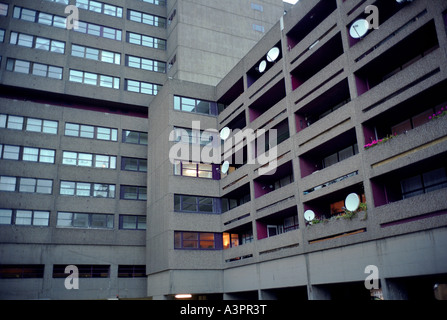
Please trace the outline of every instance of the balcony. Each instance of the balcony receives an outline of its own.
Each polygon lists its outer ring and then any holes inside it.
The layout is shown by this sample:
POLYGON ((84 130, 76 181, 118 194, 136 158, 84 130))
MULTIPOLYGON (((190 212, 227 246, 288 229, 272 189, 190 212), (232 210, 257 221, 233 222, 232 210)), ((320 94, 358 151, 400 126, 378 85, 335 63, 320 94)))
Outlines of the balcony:
POLYGON ((447 108, 447 93, 445 89, 447 83, 447 79, 439 83, 417 93, 395 105, 387 109, 376 116, 367 118, 369 119, 363 123, 363 128, 365 144, 371 144, 372 141, 396 135, 405 134, 409 131, 425 124, 429 122, 432 115, 441 111, 447 108))
MULTIPOLYGON (((318 140, 314 138, 312 143, 317 146, 299 156, 301 176, 303 179, 311 174, 342 161, 358 153, 357 139, 356 136, 355 129, 353 128, 336 135, 336 132, 332 131, 326 132, 326 135, 318 136, 318 140), (335 138, 324 140, 329 136, 335 136, 335 138), (316 144, 321 141, 321 144, 316 144)), ((342 126, 336 131, 341 131, 342 126)))
POLYGON ((347 104, 351 100, 350 95, 348 82, 346 78, 331 87, 295 112, 296 131, 298 132, 310 126, 316 122, 324 118, 336 110, 347 104))
POLYGON ((399 201, 383 205, 374 209, 374 217, 384 233, 407 232, 412 232, 425 229, 437 228, 447 224, 447 198, 445 197, 446 189, 444 188, 415 196, 399 201))
POLYGON ((315 219, 309 222, 306 222, 307 226, 303 232, 306 240, 307 244, 311 244, 321 243, 325 246, 330 246, 334 244, 335 239, 341 239, 349 236, 366 232, 367 220, 366 197, 365 199, 362 182, 319 197, 310 201, 304 202, 304 211, 311 210, 315 213, 315 219), (356 193, 360 198, 361 203, 358 209, 354 212, 347 211, 344 207, 346 196, 351 193, 356 193))
POLYGON ((273 48, 275 47, 279 49, 279 54, 277 58, 273 61, 269 61, 267 57, 268 53, 267 51, 265 56, 264 54, 261 59, 256 62, 247 73, 247 94, 252 97, 266 86, 280 74, 282 73, 282 65, 281 60, 283 57, 281 50, 281 43, 279 42, 272 47, 273 48), (261 71, 259 68, 260 64, 263 60, 266 62, 264 71, 261 71))
POLYGON ((312 175, 306 177, 301 180, 301 190, 305 200, 311 199, 321 193, 330 192, 354 183, 361 181, 361 160, 360 156, 353 156, 346 160, 342 163, 334 165, 321 171, 319 171, 312 175), (317 194, 311 194, 315 192, 317 194), (325 189, 322 191, 318 190, 325 189))
POLYGON ((261 116, 261 115, 284 99, 286 95, 284 77, 274 84, 259 97, 255 101, 250 104, 249 109, 249 121, 252 122, 257 118, 261 116))
MULTIPOLYGON (((411 160, 403 161, 399 161, 399 165, 388 166, 388 171, 371 179, 371 186, 373 194, 375 207, 380 207, 395 202, 405 201, 414 197, 432 192, 441 189, 445 190, 447 187, 447 174, 445 161, 446 153, 447 138, 444 147, 434 145, 434 150, 427 149, 422 152, 412 155, 411 160)), ((427 204, 421 203, 422 207, 427 204)))
MULTIPOLYGON (((266 195, 270 193, 278 193, 274 192, 294 182, 294 177, 293 172, 292 161, 289 161, 277 167, 275 173, 270 175, 263 175, 253 180, 255 198, 259 198, 266 195)), ((260 203, 259 199, 256 203, 260 203)), ((264 203, 265 199, 261 202, 264 203)))
POLYGON ((445 150, 447 150, 447 117, 444 116, 437 119, 432 120, 420 126, 406 132, 398 135, 391 139, 366 150, 364 158, 368 167, 370 167, 372 176, 378 176, 399 168, 421 161, 429 157, 439 155, 445 150))
MULTIPOLYGON (((311 210, 315 213, 315 222, 329 221, 336 220, 340 217, 346 213, 345 206, 345 200, 348 195, 352 193, 357 194, 360 198, 362 203, 366 203, 366 199, 364 193, 363 182, 357 182, 357 183, 346 186, 344 188, 336 190, 330 193, 326 193, 313 198, 314 199, 304 200, 303 205, 304 211, 311 210)), ((307 222, 308 225, 313 223, 307 222)))
POLYGON ((334 73, 331 72, 334 67, 340 69, 341 61, 337 61, 337 58, 343 54, 343 47, 340 32, 330 39, 318 49, 313 52, 307 59, 296 66, 291 72, 292 90, 295 90, 305 84, 309 80, 321 72, 325 74, 325 80, 330 78, 329 73, 334 73))
MULTIPOLYGON (((386 82, 386 88, 390 88, 396 90, 404 85, 408 85, 414 80, 435 69, 427 59, 433 56, 439 46, 435 27, 433 22, 429 22, 424 25, 383 53, 373 60, 367 63, 353 74, 355 74, 358 97, 373 89, 381 90, 381 97, 389 90, 383 89, 386 82), (419 43, 415 47, 413 43, 419 43)), ((443 60, 438 58, 438 62, 443 60)))
POLYGON ((255 244, 253 243, 247 243, 243 245, 232 247, 223 251, 223 259, 226 267, 231 267, 235 265, 239 265, 253 262, 255 244))
POLYGON ((294 54, 300 48, 302 43, 305 43, 306 47, 315 41, 315 38, 309 39, 314 36, 318 34, 322 27, 325 32, 328 27, 324 28, 327 24, 332 25, 335 23, 334 19, 328 19, 337 7, 336 1, 332 0, 330 1, 326 0, 324 1, 320 1, 303 17, 299 21, 287 34, 287 42, 289 50, 294 54), (325 20, 331 20, 328 24, 325 20))

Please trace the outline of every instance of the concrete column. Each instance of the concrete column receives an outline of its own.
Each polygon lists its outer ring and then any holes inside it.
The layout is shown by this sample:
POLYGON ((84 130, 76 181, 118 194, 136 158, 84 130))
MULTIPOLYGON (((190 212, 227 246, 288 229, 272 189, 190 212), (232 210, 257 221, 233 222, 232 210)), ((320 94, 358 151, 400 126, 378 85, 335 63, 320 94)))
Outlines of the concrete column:
POLYGON ((388 279, 381 279, 382 288, 383 296, 384 300, 406 300, 408 299, 407 290, 404 285, 396 281, 388 279))
POLYGON ((309 285, 308 286, 308 296, 309 300, 330 300, 331 298, 331 296, 330 291, 321 286, 309 285))

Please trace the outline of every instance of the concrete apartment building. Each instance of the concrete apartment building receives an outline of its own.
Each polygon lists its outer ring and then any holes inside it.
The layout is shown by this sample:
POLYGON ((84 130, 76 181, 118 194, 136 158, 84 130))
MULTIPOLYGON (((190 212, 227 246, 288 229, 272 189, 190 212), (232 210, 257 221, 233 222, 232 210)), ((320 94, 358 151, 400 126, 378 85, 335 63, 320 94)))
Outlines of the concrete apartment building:
POLYGON ((447 204, 446 193, 447 117, 443 116, 447 100, 447 3, 441 0, 404 2, 377 0, 301 0, 285 13, 281 1, 202 1, 62 1, 2 1, 0 15, 1 42, 0 163, 0 296, 4 299, 81 299, 132 298, 175 299, 175 294, 190 293, 193 299, 371 299, 374 295, 386 299, 433 299, 447 282, 447 204), (243 139, 226 154, 217 133, 224 128, 255 131, 256 139, 243 139), (350 33, 352 26, 372 13, 364 11, 370 4, 379 10, 378 29, 367 29, 360 35, 350 33), (80 28, 76 31, 61 27, 67 4, 79 6, 80 28), (78 266, 79 289, 65 289, 66 265, 78 266), (355 192, 362 203, 354 215, 344 209, 346 196, 355 192), (222 157, 218 163, 203 162, 207 144, 213 146, 222 157), (364 281, 376 270, 381 289, 367 289, 364 281), (276 129, 276 141, 265 143, 259 133, 263 130, 276 129), (276 163, 274 171, 262 174, 266 159, 276 163), (267 153, 251 154, 258 146, 270 148, 267 153), (231 162, 227 172, 221 173, 223 160, 231 162), (313 212, 313 219, 305 219, 305 213, 313 212), (267 57, 275 47, 276 58, 267 57), (207 128, 216 132, 206 136, 207 128))

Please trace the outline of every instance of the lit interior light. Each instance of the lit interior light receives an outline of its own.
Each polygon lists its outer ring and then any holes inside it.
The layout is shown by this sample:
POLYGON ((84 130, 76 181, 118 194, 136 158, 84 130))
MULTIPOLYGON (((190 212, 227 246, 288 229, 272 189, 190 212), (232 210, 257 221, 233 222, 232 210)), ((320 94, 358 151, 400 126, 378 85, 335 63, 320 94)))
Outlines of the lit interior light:
POLYGON ((190 294, 179 294, 175 295, 175 298, 178 299, 187 299, 192 297, 192 295, 190 294))

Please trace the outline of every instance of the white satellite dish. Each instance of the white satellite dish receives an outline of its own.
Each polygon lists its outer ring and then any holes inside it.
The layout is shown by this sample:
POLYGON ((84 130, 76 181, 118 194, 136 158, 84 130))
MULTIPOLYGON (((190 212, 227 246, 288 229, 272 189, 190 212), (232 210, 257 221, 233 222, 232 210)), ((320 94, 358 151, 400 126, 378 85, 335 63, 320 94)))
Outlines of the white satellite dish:
POLYGON ((224 161, 224 163, 223 163, 221 168, 221 172, 225 174, 228 172, 229 167, 229 163, 228 161, 224 161))
POLYGON ((221 129, 220 133, 220 137, 222 140, 226 140, 229 136, 231 131, 230 128, 226 127, 225 127, 221 129))
POLYGON ((271 48, 267 54, 267 60, 268 62, 272 62, 276 60, 279 56, 280 52, 279 48, 275 47, 271 48))
POLYGON ((267 62, 264 60, 262 61, 261 61, 258 67, 258 71, 261 73, 263 73, 265 70, 267 66, 267 62))
POLYGON ((369 24, 367 20, 363 19, 358 19, 360 20, 356 20, 351 26, 349 32, 351 37, 357 39, 362 37, 368 32, 369 28, 369 24))
POLYGON ((308 221, 310 222, 311 221, 315 218, 315 213, 311 210, 306 210, 304 213, 304 218, 308 221))
POLYGON ((357 210, 358 209, 360 204, 360 200, 359 196, 355 193, 352 193, 348 195, 345 200, 345 208, 350 211, 352 212, 357 210))

